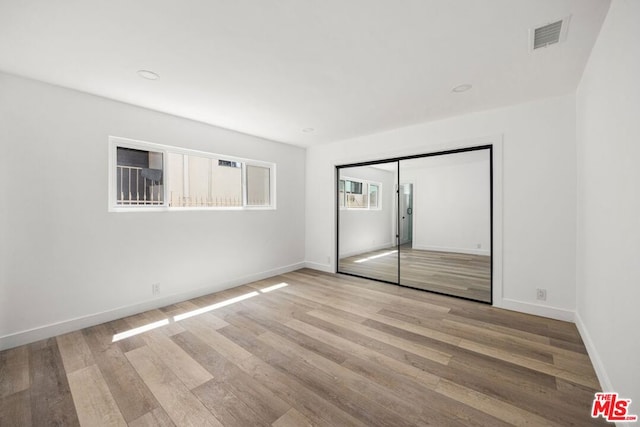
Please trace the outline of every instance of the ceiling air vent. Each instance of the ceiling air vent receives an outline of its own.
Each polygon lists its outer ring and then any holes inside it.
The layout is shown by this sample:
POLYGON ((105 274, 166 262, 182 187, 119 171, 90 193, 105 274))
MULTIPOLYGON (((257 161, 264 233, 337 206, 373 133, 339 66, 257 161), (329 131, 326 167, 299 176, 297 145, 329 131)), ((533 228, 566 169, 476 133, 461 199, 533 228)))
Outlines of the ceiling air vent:
POLYGON ((544 25, 531 30, 530 29, 531 41, 531 50, 534 50, 546 47, 564 41, 566 38, 570 16, 563 19, 550 23, 544 25))

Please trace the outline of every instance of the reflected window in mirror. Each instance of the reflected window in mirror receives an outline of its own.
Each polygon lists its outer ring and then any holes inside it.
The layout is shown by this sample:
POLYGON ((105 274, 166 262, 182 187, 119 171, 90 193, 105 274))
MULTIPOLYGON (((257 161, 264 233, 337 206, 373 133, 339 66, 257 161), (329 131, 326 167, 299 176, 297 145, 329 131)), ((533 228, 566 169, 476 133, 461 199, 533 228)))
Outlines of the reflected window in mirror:
POLYGON ((339 181, 338 205, 342 209, 367 210, 376 209, 380 209, 380 203, 381 183, 345 177, 339 181))

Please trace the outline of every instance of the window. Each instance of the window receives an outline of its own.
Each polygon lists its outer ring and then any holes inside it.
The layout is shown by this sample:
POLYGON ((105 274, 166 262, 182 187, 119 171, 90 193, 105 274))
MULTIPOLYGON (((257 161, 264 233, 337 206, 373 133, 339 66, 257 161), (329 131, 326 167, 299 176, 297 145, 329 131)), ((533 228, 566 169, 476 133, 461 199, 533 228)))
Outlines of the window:
POLYGON ((339 184, 338 204, 340 208, 363 210, 375 210, 381 208, 380 201, 381 187, 381 183, 368 181, 352 178, 343 177, 345 179, 340 179, 339 184))
POLYGON ((247 205, 252 206, 262 206, 269 203, 270 198, 270 172, 269 168, 259 166, 247 165, 247 205))
POLYGON ((377 184, 370 183, 369 186, 369 203, 370 209, 376 209, 380 206, 378 206, 379 200, 378 193, 379 195, 379 185, 377 184))
POLYGON ((143 150, 121 147, 117 147, 117 164, 116 168, 117 190, 117 204, 121 206, 154 206, 163 205, 164 201, 163 180, 163 152, 143 150))
POLYGON ((362 194, 362 189, 363 183, 349 180, 348 179, 345 183, 345 187, 347 192, 353 194, 362 194))
POLYGON ((216 209, 275 208, 275 164, 255 160, 243 159, 186 149, 111 137, 110 141, 111 149, 110 182, 110 211, 142 211, 150 208, 173 209, 216 209))
POLYGON ((168 193, 168 207, 242 207, 242 168, 241 163, 194 155, 174 153, 169 152, 168 157, 168 170, 170 175, 168 193), (232 163, 240 166, 228 166, 232 163))

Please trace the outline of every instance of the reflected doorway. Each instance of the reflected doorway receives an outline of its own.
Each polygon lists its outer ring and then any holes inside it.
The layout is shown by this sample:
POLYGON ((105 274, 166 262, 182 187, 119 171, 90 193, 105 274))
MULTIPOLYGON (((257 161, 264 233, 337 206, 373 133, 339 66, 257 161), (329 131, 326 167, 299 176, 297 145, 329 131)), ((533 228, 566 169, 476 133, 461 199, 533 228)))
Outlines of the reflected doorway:
POLYGON ((400 223, 400 245, 410 245, 413 237, 412 230, 413 232, 413 183, 405 183, 400 185, 399 197, 400 209, 399 207, 400 223))

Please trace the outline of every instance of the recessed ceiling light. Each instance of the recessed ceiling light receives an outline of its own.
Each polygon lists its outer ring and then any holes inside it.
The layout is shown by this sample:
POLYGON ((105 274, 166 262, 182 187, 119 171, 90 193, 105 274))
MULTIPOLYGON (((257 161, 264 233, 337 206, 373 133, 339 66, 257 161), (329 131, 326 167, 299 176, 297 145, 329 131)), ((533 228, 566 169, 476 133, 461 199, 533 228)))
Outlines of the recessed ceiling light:
POLYGON ((157 80, 159 77, 159 75, 154 72, 147 70, 140 70, 136 72, 141 77, 150 80, 157 80))
POLYGON ((302 132, 306 133, 310 133, 314 131, 316 129, 308 127, 310 128, 306 128, 302 129, 302 132))
POLYGON ((467 91, 471 89, 473 85, 469 84, 462 84, 457 86, 452 89, 452 92, 459 93, 467 91))

